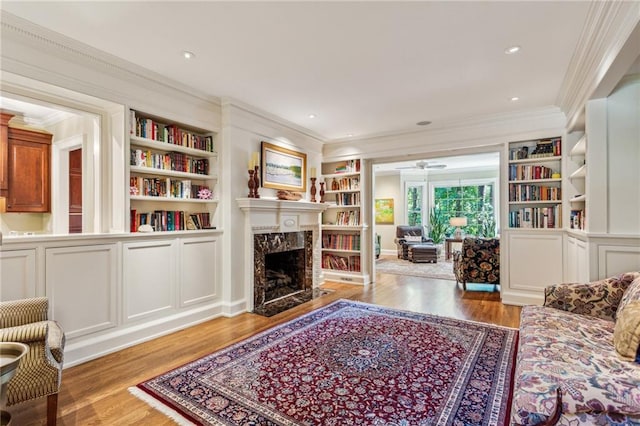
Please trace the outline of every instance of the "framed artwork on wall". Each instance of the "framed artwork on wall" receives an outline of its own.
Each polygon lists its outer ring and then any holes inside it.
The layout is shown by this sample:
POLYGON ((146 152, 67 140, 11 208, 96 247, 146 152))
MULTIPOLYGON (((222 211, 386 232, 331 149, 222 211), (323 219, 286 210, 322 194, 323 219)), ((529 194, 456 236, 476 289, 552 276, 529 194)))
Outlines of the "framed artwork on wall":
POLYGON ((390 198, 383 199, 375 199, 375 224, 387 224, 394 225, 394 199, 390 198))
POLYGON ((306 154, 285 148, 263 141, 261 144, 261 158, 262 186, 267 188, 306 192, 306 154))

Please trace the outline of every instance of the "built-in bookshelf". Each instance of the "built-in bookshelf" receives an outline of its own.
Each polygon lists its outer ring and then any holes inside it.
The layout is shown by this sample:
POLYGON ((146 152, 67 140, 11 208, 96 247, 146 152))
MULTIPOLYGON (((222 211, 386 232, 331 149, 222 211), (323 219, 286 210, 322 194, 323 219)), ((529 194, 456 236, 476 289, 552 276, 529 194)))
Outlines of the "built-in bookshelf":
POLYGON ((363 195, 361 165, 360 158, 344 161, 327 162, 322 164, 322 173, 325 184, 325 191, 324 200, 328 205, 322 216, 322 264, 323 272, 328 279, 340 281, 363 283, 368 281, 367 274, 362 271, 362 264, 364 232, 366 226, 363 222, 363 217, 361 208, 363 195))
POLYGON ((508 228, 557 229, 562 227, 562 141, 560 137, 509 143, 508 150, 509 160, 508 165, 508 228))
POLYGON ((141 225, 150 225, 154 231, 174 231, 208 229, 215 227, 213 221, 218 201, 216 196, 217 174, 217 156, 215 144, 215 133, 167 120, 137 111, 130 110, 129 159, 129 184, 130 232, 138 232, 141 225))
POLYGON ((582 230, 586 230, 586 184, 587 168, 586 161, 587 137, 585 133, 572 148, 569 154, 571 161, 578 167, 569 177, 571 183, 577 192, 573 197, 569 199, 570 209, 569 224, 569 228, 573 229, 582 230))

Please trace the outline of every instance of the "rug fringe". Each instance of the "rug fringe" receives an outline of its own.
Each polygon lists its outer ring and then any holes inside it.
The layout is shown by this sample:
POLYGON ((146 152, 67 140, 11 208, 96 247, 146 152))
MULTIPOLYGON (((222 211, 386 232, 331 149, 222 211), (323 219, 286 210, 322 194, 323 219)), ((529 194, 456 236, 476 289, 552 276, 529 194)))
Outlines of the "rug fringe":
POLYGON ((130 393, 151 406, 153 408, 169 418, 181 426, 193 426, 194 424, 181 415, 176 411, 172 409, 136 387, 129 387, 128 389, 130 393))

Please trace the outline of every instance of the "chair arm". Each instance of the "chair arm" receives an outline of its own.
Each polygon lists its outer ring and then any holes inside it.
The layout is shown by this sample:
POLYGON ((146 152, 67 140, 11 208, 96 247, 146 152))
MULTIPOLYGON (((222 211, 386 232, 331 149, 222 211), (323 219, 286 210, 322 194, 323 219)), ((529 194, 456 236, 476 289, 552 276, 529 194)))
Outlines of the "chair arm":
POLYGON ((624 293, 633 280, 640 276, 640 272, 633 272, 588 283, 566 283, 549 286, 545 288, 545 298, 544 305, 558 309, 588 316, 614 321, 617 308, 624 293))
POLYGON ((49 324, 46 320, 34 323, 24 325, 0 329, 0 341, 5 342, 12 342, 27 343, 40 341, 44 343, 47 339, 48 329, 49 324))
POLYGON ((44 321, 48 319, 48 300, 46 296, 12 301, 8 301, 0 303, 0 328, 13 327, 32 323, 40 321, 44 321))

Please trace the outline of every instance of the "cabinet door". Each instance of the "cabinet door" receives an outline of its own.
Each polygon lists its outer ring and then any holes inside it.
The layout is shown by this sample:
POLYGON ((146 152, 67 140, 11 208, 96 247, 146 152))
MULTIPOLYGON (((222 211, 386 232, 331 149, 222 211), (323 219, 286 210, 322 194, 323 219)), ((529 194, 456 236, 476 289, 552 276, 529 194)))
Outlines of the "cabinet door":
POLYGON ((8 152, 9 160, 8 193, 7 212, 50 212, 50 172, 49 167, 51 135, 40 134, 32 135, 27 134, 33 132, 18 132, 14 135, 14 129, 9 128, 9 135, 8 152))

